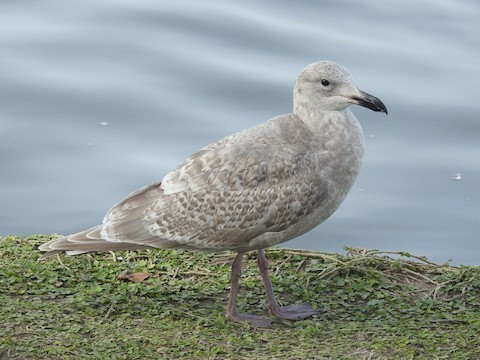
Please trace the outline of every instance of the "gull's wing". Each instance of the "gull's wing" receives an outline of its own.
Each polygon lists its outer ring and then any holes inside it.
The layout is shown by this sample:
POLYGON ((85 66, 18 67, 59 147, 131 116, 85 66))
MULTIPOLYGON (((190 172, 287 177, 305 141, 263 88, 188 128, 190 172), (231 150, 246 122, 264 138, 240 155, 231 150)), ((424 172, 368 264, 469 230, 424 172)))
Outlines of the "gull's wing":
POLYGON ((177 167, 162 180, 137 191, 112 208, 105 217, 100 234, 103 239, 113 242, 125 242, 154 247, 178 247, 219 250, 248 248, 249 241, 267 232, 281 232, 315 210, 326 197, 328 189, 318 169, 320 152, 311 133, 295 115, 282 115, 266 123, 223 139, 210 145, 194 154, 177 167))

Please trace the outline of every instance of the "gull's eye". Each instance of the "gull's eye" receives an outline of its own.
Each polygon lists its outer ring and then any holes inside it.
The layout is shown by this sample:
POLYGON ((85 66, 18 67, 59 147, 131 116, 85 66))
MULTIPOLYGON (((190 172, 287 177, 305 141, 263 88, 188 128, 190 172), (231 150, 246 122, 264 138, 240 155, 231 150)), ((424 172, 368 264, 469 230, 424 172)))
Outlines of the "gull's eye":
POLYGON ((322 79, 321 82, 321 83, 323 86, 327 86, 331 83, 326 79, 322 79))

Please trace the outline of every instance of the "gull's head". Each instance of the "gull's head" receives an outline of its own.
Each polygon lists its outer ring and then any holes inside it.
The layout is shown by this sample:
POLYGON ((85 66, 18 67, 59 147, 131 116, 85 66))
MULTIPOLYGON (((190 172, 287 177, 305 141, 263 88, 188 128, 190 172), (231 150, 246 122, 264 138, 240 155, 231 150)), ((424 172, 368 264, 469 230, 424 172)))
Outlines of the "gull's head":
POLYGON ((294 112, 298 112, 302 109, 309 111, 337 111, 346 109, 350 104, 357 104, 375 111, 380 111, 388 114, 387 110, 384 104, 377 98, 360 90, 353 81, 352 77, 346 68, 339 64, 329 61, 321 61, 310 64, 302 70, 296 81, 294 91, 294 112))

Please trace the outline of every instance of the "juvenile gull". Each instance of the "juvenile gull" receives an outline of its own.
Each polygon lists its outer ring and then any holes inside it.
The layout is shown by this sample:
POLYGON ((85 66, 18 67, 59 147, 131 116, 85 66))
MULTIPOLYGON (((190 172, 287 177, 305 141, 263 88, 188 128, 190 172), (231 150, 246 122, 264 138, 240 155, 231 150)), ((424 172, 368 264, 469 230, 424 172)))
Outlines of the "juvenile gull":
POLYGON ((239 252, 232 266, 230 295, 226 311, 226 318, 239 322, 246 321, 256 326, 270 326, 272 319, 253 315, 236 313, 236 299, 243 255, 250 250, 258 250, 258 265, 267 295, 269 313, 281 319, 300 320, 317 313, 308 303, 280 307, 275 299, 268 273, 268 265, 263 248, 287 241, 307 232, 332 215, 346 196, 359 172, 364 151, 363 135, 360 124, 348 108, 349 104, 357 104, 375 111, 387 112, 385 105, 377 98, 358 89, 348 71, 342 66, 330 61, 321 61, 309 65, 301 72, 296 81, 293 94, 293 113, 281 115, 257 126, 224 138, 205 147, 192 155, 161 180, 135 192, 109 210, 102 224, 78 233, 47 242, 38 248, 47 252, 42 259, 61 252, 73 255, 89 252, 157 248, 182 248, 215 252, 228 250, 239 252))

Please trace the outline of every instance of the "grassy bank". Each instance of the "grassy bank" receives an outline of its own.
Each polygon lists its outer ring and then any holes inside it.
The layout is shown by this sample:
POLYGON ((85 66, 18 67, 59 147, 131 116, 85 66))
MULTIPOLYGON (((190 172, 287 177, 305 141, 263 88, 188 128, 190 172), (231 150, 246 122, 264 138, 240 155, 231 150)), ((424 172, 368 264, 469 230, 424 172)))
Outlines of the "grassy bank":
MULTIPOLYGON (((278 359, 436 359, 480 359, 480 268, 439 265, 407 255, 396 259, 376 251, 351 250, 348 256, 310 252, 272 249, 266 252, 271 264, 272 279, 279 300, 284 303, 308 302, 326 311, 310 319, 298 322, 278 321, 271 329, 260 329, 225 321, 224 312, 229 284, 230 266, 235 254, 207 254, 182 251, 159 251, 125 252, 66 257, 38 262, 39 253, 35 248, 49 236, 33 236, 28 238, 10 237, 0 238, 0 359, 139 359, 143 358, 278 359), (123 279, 126 271, 133 273, 149 273, 150 277, 138 282, 123 279)), ((239 301, 240 310, 263 314, 266 305, 264 292, 252 253, 246 264, 239 301)))

